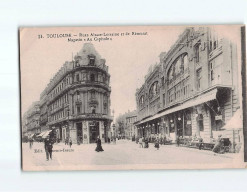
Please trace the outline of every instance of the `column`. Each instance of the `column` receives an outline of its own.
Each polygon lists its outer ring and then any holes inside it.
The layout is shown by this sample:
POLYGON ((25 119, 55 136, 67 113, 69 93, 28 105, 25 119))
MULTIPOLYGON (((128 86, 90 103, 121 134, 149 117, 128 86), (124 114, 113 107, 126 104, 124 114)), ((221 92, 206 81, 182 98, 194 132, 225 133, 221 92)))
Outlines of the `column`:
POLYGON ((82 129, 83 139, 83 143, 88 144, 89 142, 89 126, 88 121, 83 121, 82 124, 82 129))
POLYGON ((175 112, 173 116, 174 121, 174 125, 175 135, 175 140, 177 137, 177 116, 175 112))

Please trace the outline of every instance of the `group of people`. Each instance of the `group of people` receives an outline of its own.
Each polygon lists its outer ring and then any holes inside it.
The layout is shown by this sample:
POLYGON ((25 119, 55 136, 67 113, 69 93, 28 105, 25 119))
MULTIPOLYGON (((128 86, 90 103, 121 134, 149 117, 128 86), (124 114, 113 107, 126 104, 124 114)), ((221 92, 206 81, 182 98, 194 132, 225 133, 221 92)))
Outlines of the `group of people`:
MULTIPOLYGON (((142 148, 149 148, 149 145, 150 141, 148 140, 151 140, 147 138, 149 137, 143 138, 145 137, 141 137, 138 139, 139 147, 142 148)), ((159 137, 156 137, 154 140, 154 146, 158 151, 160 146, 160 141, 159 137)))
POLYGON ((67 137, 65 140, 65 145, 69 145, 71 149, 72 144, 72 140, 71 137, 67 137))

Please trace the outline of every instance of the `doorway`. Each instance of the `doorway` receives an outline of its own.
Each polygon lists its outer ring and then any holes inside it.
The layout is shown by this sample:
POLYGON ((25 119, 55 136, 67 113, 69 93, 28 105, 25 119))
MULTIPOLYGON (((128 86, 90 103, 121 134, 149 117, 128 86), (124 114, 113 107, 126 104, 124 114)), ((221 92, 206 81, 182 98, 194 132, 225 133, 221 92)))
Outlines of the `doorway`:
POLYGON ((83 143, 83 138, 82 127, 82 123, 80 122, 81 123, 76 123, 77 135, 77 143, 79 144, 83 143))
POLYGON ((99 122, 93 121, 94 122, 89 122, 89 136, 90 134, 89 141, 91 143, 95 143, 97 138, 99 135, 99 122))

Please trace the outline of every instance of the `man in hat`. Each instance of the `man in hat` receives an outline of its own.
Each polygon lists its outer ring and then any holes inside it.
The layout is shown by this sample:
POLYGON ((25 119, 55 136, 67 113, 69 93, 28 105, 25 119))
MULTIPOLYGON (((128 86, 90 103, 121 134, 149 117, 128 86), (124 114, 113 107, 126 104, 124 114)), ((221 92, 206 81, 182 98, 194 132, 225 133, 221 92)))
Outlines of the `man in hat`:
POLYGON ((44 149, 45 147, 46 157, 47 161, 49 161, 49 156, 52 161, 52 152, 53 144, 51 138, 50 140, 50 136, 48 136, 44 141, 44 149))

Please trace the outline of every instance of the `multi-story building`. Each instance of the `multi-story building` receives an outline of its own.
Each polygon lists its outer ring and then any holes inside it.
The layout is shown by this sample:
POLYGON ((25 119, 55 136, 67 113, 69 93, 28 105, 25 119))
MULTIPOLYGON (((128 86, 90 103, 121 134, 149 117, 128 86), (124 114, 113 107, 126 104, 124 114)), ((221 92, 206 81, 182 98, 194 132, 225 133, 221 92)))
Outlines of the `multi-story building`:
POLYGON ((111 90, 110 85, 110 76, 108 72, 108 67, 105 63, 105 59, 102 59, 91 43, 85 43, 80 51, 75 55, 74 60, 65 63, 52 79, 45 90, 47 95, 46 100, 48 120, 47 124, 50 129, 56 129, 57 138, 63 141, 70 136, 74 143, 80 142, 81 143, 95 143, 97 136, 100 136, 103 142, 108 140, 109 132, 112 119, 110 115, 110 96, 111 90))
POLYGON ((44 131, 48 130, 49 128, 47 124, 48 122, 47 106, 47 94, 45 89, 41 94, 40 97, 40 124, 41 132, 44 131))
POLYGON ((28 122, 27 119, 27 114, 29 113, 25 112, 22 118, 22 137, 27 136, 28 136, 27 127, 28 122))
POLYGON ((135 111, 128 113, 128 115, 126 117, 126 124, 127 122, 126 127, 127 125, 126 133, 126 137, 130 138, 128 139, 135 138, 137 135, 137 129, 135 125, 134 124, 137 120, 137 116, 136 111, 135 111))
POLYGON ((117 135, 127 139, 130 139, 136 136, 137 136, 137 129, 135 125, 134 124, 137 120, 137 118, 136 111, 129 111, 125 113, 118 116, 116 120, 116 127, 117 135))
POLYGON ((29 107, 28 111, 23 115, 27 117, 24 117, 23 119, 25 125, 26 123, 26 127, 28 136, 31 136, 37 133, 41 132, 40 125, 40 105, 39 101, 35 101, 37 102, 33 102, 33 104, 29 107))
POLYGON ((193 28, 187 28, 179 37, 176 42, 167 53, 163 52, 160 56, 160 61, 146 77, 143 86, 136 91, 137 113, 138 120, 136 124, 140 135, 143 136, 148 136, 152 134, 157 134, 169 136, 175 140, 179 136, 194 136, 201 137, 205 140, 209 140, 214 137, 215 139, 219 134, 223 134, 223 127, 240 107, 238 88, 238 73, 237 52, 236 45, 224 38, 218 36, 211 28, 200 28, 196 30, 193 28))

